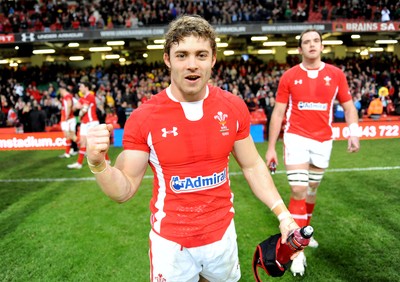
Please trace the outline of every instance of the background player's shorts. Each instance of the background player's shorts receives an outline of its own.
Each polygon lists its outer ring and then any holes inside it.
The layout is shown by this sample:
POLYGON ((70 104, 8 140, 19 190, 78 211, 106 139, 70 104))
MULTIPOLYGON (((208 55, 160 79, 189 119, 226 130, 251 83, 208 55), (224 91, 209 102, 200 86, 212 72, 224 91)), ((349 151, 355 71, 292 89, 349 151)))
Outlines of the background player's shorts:
POLYGON ((293 165, 307 163, 313 164, 317 167, 322 168, 327 168, 329 164, 333 141, 331 140, 321 142, 304 137, 295 134, 289 133, 284 133, 284 159, 286 165, 293 165))
POLYGON ((93 121, 91 122, 85 123, 81 123, 80 128, 80 135, 85 136, 87 135, 89 129, 96 126, 100 124, 99 121, 93 121))
POLYGON ((151 268, 153 279, 157 277, 167 279, 164 281, 173 282, 199 282, 199 275, 210 281, 215 281, 234 282, 239 281, 241 275, 238 256, 238 251, 236 238, 237 237, 233 219, 230 225, 221 240, 204 246, 189 248, 185 248, 176 243, 161 237, 151 229, 150 235, 150 249, 149 253, 151 268))
POLYGON ((61 122, 61 130, 64 131, 68 131, 75 132, 76 130, 76 119, 75 117, 61 122))

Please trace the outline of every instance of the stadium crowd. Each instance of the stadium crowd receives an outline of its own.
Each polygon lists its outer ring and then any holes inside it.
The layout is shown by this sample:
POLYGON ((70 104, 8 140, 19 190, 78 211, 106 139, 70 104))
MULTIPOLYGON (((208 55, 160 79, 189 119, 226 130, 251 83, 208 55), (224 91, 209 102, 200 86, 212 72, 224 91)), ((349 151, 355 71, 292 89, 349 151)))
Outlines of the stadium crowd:
POLYGON ((232 0, 228 1, 220 0, 159 0, 149 1, 141 0, 129 1, 123 0, 117 1, 109 0, 87 1, 61 1, 28 0, 24 1, 0 1, 0 33, 23 32, 29 31, 34 32, 42 31, 47 32, 56 30, 101 29, 126 28, 166 24, 181 14, 199 14, 213 24, 228 24, 252 22, 295 22, 358 19, 368 21, 383 21, 400 19, 400 2, 393 0, 369 0, 365 1, 351 0, 335 0, 331 1, 319 0, 262 0, 246 1, 232 0))
MULTIPOLYGON (((89 81, 92 85, 92 91, 96 95, 98 111, 101 123, 111 116, 122 129, 127 116, 136 108, 161 90, 169 85, 169 74, 163 63, 157 64, 136 63, 123 66, 118 64, 112 65, 107 68, 100 67, 80 69, 74 69, 64 65, 55 64, 45 65, 41 68, 33 67, 23 69, 3 68, 0 83, 1 102, 0 121, 1 126, 15 126, 22 131, 44 131, 46 127, 59 124, 61 106, 58 85, 63 80, 69 87, 69 91, 79 98, 78 84, 82 81, 89 81)), ((218 86, 242 97, 248 106, 250 113, 262 108, 268 118, 274 103, 274 97, 280 77, 288 68, 298 63, 298 56, 288 56, 286 64, 280 64, 274 61, 264 62, 252 56, 248 61, 240 60, 220 61, 216 64, 210 83, 218 86)), ((360 119, 365 117, 370 103, 376 95, 381 94, 385 114, 396 114, 396 107, 400 110, 399 96, 400 92, 400 61, 398 57, 387 56, 375 56, 365 60, 353 57, 340 60, 324 60, 339 67, 345 72, 354 100, 359 110, 360 119)))

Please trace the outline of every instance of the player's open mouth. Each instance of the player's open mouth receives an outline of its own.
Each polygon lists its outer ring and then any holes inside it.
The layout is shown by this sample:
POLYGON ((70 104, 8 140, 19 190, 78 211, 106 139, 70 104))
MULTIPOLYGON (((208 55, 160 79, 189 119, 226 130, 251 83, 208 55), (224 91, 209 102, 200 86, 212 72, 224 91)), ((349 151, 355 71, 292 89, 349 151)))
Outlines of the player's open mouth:
POLYGON ((201 77, 197 75, 188 75, 190 76, 186 76, 185 78, 191 81, 195 81, 201 77))

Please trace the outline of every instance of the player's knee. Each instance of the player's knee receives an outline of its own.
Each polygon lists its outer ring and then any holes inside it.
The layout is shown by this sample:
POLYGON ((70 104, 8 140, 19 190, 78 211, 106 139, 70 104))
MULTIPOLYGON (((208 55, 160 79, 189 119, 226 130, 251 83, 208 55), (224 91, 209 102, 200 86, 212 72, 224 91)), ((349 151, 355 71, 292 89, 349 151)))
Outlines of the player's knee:
POLYGON ((288 170, 287 172, 287 176, 289 184, 292 188, 298 189, 303 189, 305 190, 308 186, 309 178, 309 174, 308 170, 300 169, 296 170, 288 170))

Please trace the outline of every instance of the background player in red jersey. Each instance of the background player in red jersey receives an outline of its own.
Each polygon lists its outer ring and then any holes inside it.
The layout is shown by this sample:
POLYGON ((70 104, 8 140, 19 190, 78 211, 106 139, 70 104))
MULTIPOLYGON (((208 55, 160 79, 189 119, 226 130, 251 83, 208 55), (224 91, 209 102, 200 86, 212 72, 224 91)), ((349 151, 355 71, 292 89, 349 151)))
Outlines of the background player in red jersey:
POLYGON ((67 85, 64 83, 60 83, 59 87, 59 91, 61 96, 61 102, 62 106, 61 111, 61 128, 63 132, 66 139, 66 144, 65 153, 59 156, 61 158, 69 158, 74 151, 71 147, 72 143, 76 142, 77 138, 76 133, 76 119, 73 112, 73 108, 74 100, 73 96, 67 89, 67 85))
POLYGON ((150 248, 151 282, 156 278, 168 281, 237 281, 241 278, 234 220, 233 194, 230 187, 229 172, 229 157, 232 152, 240 165, 253 193, 279 218, 283 242, 289 232, 298 227, 283 202, 269 174, 265 163, 258 153, 250 134, 250 115, 244 101, 231 93, 207 84, 216 60, 216 35, 210 24, 199 16, 182 16, 171 24, 166 36, 163 60, 170 72, 171 84, 138 108, 132 113, 124 127, 123 152, 118 156, 114 168, 105 162, 105 154, 109 147, 109 141, 112 125, 102 124, 88 131, 88 164, 103 192, 117 202, 125 202, 134 196, 138 189, 149 164, 154 173, 153 194, 150 204, 151 214, 150 248))
MULTIPOLYGON (((315 204, 317 189, 322 179, 325 170, 328 166, 332 147, 332 134, 331 123, 333 119, 333 103, 336 98, 341 104, 345 113, 345 118, 350 130, 350 135, 348 141, 348 152, 355 152, 359 151, 358 124, 358 118, 344 73, 338 68, 321 61, 321 54, 323 50, 322 37, 318 30, 305 30, 300 36, 299 45, 299 51, 302 56, 302 62, 285 72, 282 76, 277 90, 276 101, 270 124, 270 136, 266 157, 267 165, 277 160, 275 146, 280 134, 285 114, 286 120, 283 139, 284 143, 284 160, 291 192, 289 210, 297 223, 301 227, 309 224, 315 204)), ((304 251, 294 259, 291 268, 293 274, 304 274, 306 263, 304 251)), ((309 247, 317 247, 318 243, 312 237, 309 247)))
MULTIPOLYGON (((96 101, 95 94, 91 91, 89 82, 81 82, 79 85, 79 91, 82 93, 83 97, 81 97, 74 107, 74 109, 79 109, 80 124, 79 137, 79 150, 77 162, 67 165, 68 169, 81 169, 82 167, 84 158, 86 154, 86 147, 87 139, 86 137, 89 129, 98 125, 99 125, 99 120, 96 111, 96 101)), ((105 159, 109 162, 108 154, 105 154, 105 159)))

